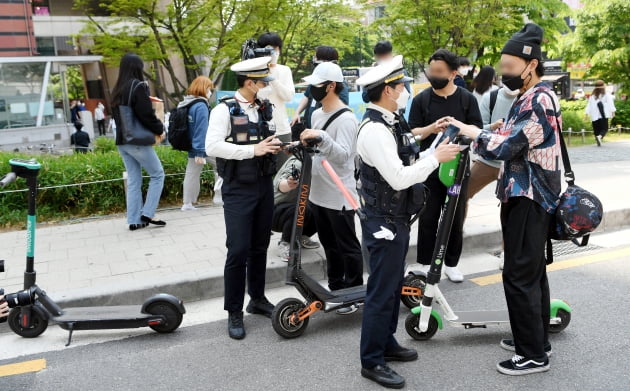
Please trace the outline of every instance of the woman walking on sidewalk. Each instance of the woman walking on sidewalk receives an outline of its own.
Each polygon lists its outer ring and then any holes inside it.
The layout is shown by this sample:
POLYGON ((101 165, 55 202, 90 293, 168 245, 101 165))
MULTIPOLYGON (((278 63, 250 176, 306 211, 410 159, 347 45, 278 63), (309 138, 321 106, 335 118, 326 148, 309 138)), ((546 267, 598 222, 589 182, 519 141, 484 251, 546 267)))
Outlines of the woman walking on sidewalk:
POLYGON ((163 226, 167 223, 160 220, 155 220, 154 215, 160 199, 164 181, 164 171, 161 163, 152 145, 142 145, 126 144, 123 135, 123 128, 119 106, 124 105, 130 106, 136 118, 148 129, 155 134, 156 144, 161 143, 165 136, 164 127, 161 121, 157 118, 153 109, 149 94, 149 88, 143 77, 143 60, 135 54, 127 53, 121 60, 119 77, 112 93, 112 106, 113 116, 116 122, 116 126, 120 131, 116 132, 116 144, 125 166, 128 177, 127 182, 126 204, 127 208, 127 220, 130 231, 145 227, 149 224, 163 226), (150 180, 146 198, 143 204, 142 185, 142 168, 149 174, 150 180))
POLYGON ((585 110, 586 114, 591 118, 594 134, 598 147, 601 147, 601 143, 607 132, 609 127, 609 119, 614 118, 616 109, 614 103, 613 97, 606 92, 606 87, 604 81, 600 80, 595 82, 595 87, 589 99, 585 110))

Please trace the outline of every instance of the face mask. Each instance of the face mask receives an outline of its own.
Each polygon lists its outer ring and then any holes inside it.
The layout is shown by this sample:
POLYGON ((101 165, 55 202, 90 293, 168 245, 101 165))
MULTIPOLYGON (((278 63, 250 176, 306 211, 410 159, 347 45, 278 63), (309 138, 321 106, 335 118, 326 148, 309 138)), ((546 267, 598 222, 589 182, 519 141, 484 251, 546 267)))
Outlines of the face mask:
POLYGON ((313 85, 311 87, 311 96, 318 102, 322 100, 326 97, 327 93, 326 88, 327 90, 328 83, 325 83, 325 84, 319 87, 317 87, 313 85))
POLYGON ((512 90, 511 90, 504 86, 503 90, 504 90, 505 95, 512 97, 516 96, 520 93, 520 89, 512 90))
POLYGON ((401 110, 406 108, 410 95, 406 88, 405 89, 404 87, 402 92, 400 92, 399 96, 396 101, 398 110, 401 110))
POLYGON ((262 100, 269 99, 269 98, 271 94, 272 90, 271 86, 266 86, 266 87, 259 89, 257 93, 256 94, 257 99, 262 100))
POLYGON ((460 67, 458 70, 458 71, 461 75, 465 76, 469 73, 470 69, 471 68, 465 67, 460 67))
POLYGON ((271 55, 271 58, 270 63, 275 64, 277 64, 277 61, 279 57, 279 53, 278 51, 274 49, 271 55))
POLYGON ((428 79, 433 89, 438 90, 440 90, 444 88, 448 85, 450 79, 446 78, 429 77, 428 79))
POLYGON ((520 73, 516 75, 507 74, 503 74, 502 77, 502 84, 508 89, 512 91, 519 90, 523 87, 525 79, 521 78, 522 73, 527 67, 526 65, 526 68, 520 73))

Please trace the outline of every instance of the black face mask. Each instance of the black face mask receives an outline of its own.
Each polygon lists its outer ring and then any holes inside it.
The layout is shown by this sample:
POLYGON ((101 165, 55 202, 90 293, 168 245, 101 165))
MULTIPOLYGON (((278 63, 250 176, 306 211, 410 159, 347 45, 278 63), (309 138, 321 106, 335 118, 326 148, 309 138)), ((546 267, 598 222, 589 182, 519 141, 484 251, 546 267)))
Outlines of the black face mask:
POLYGON ((325 83, 325 84, 319 87, 312 85, 310 90, 312 98, 319 102, 320 101, 324 99, 327 94, 326 90, 329 83, 325 83))
POLYGON ((522 72, 516 75, 507 74, 503 74, 501 80, 503 85, 508 89, 513 91, 518 90, 519 90, 523 87, 525 79, 521 78, 521 76, 522 72))
POLYGON ((429 77, 428 79, 433 89, 438 90, 440 90, 444 88, 448 85, 450 79, 446 78, 429 77))

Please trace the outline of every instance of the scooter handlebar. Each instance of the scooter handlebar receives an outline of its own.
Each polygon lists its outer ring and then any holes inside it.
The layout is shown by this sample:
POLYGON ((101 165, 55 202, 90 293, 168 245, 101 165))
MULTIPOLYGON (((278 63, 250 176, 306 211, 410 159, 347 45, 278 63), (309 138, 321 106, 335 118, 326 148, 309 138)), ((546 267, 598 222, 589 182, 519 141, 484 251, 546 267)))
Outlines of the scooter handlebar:
POLYGON ((11 172, 7 174, 0 180, 0 187, 3 188, 7 185, 15 181, 17 177, 17 175, 13 172, 11 172))

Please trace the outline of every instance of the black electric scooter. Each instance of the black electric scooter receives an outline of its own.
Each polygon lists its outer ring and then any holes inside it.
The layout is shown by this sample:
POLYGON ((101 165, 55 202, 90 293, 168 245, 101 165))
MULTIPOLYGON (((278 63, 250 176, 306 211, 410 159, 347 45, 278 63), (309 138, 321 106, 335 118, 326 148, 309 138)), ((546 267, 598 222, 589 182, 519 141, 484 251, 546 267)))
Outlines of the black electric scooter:
MULTIPOLYGON (((469 164, 470 139, 458 135, 459 129, 450 125, 445 135, 460 145, 460 152, 456 158, 449 162, 441 163, 439 170, 440 181, 447 187, 447 199, 442 209, 438 226, 436 242, 429 271, 426 275, 420 272, 410 272, 405 278, 405 283, 420 287, 425 292, 418 306, 411 309, 411 313, 406 318, 405 327, 408 334, 416 340, 427 340, 433 337, 437 330, 443 328, 442 316, 434 309, 434 302, 440 305, 445 320, 454 326, 462 327, 466 329, 477 328, 485 328, 489 325, 509 324, 508 310, 480 311, 454 311, 450 306, 438 286, 441 278, 441 272, 455 213, 460 196, 461 185, 469 164)), ((550 304, 551 314, 549 332, 558 333, 567 327, 571 319, 571 309, 565 301, 557 299, 553 299, 550 304)))
MULTIPOLYGON (((301 260, 301 249, 299 244, 303 229, 311 186, 312 155, 319 152, 315 146, 322 139, 309 140, 306 146, 301 144, 290 147, 290 151, 302 162, 298 188, 299 190, 290 246, 290 255, 287 268, 286 284, 294 286, 306 301, 295 298, 287 298, 276 304, 271 316, 273 329, 281 336, 285 338, 293 338, 301 336, 304 332, 309 322, 310 316, 319 311, 329 312, 342 308, 363 304, 366 296, 366 285, 331 291, 323 286, 302 269, 301 260)), ((361 219, 365 218, 359 206, 349 193, 329 163, 324 159, 323 166, 340 191, 361 219)), ((402 288, 401 301, 410 308, 420 301, 423 294, 420 286, 406 285, 402 288)), ((413 281, 413 284, 419 285, 419 281, 413 281)))
POLYGON ((12 331, 25 338, 35 338, 45 331, 50 321, 58 324, 62 328, 69 331, 67 346, 71 344, 73 331, 77 330, 120 329, 148 327, 160 333, 170 333, 177 329, 181 324, 185 310, 182 301, 169 294, 157 294, 149 298, 141 305, 62 308, 39 287, 35 283, 34 257, 36 210, 37 179, 41 165, 34 159, 29 160, 11 159, 9 163, 12 171, 0 179, 0 187, 4 187, 19 177, 26 179, 28 190, 28 204, 26 269, 24 273, 24 290, 6 295, 5 299, 12 309, 7 320, 12 331))

